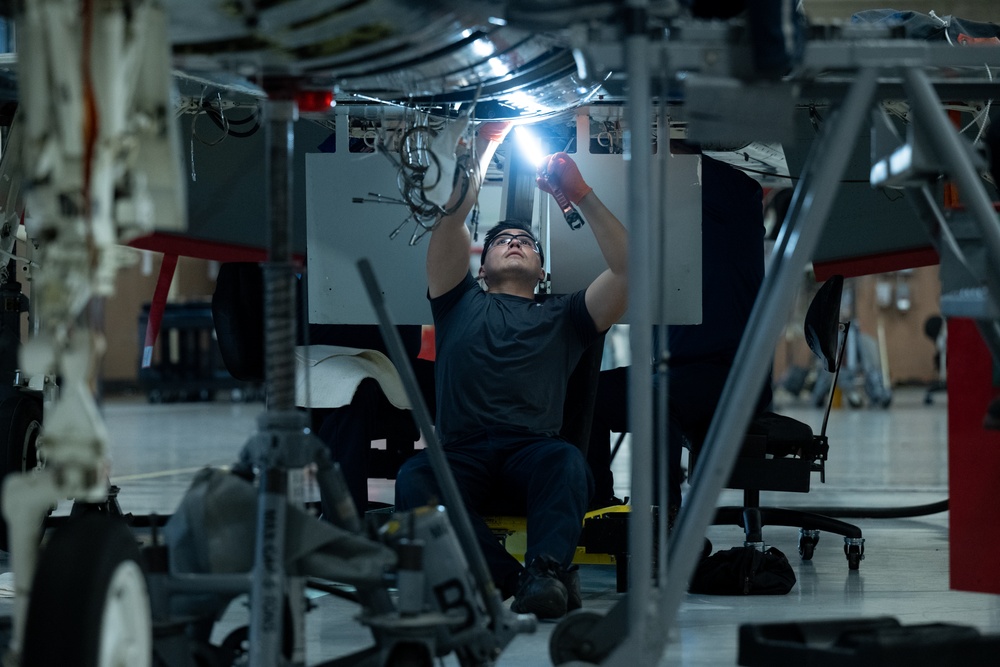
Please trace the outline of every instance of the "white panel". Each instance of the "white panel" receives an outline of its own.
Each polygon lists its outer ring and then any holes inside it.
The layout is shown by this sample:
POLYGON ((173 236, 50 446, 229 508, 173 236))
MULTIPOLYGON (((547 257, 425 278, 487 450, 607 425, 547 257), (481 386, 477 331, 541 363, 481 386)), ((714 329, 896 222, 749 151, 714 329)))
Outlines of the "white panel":
MULTIPOLYGON (((674 155, 666 159, 667 169, 663 178, 658 176, 660 160, 655 159, 651 183, 661 183, 660 188, 652 193, 654 201, 666 189, 668 203, 666 212, 653 227, 657 234, 664 230, 662 260, 665 273, 663 293, 663 316, 656 319, 665 324, 696 324, 701 322, 701 189, 698 177, 698 156, 674 155)), ((585 288, 606 266, 589 225, 573 231, 564 220, 561 211, 550 196, 549 203, 550 228, 549 245, 545 250, 550 257, 553 293, 566 293, 585 288)), ((572 155, 585 179, 608 208, 629 228, 627 164, 621 155, 578 153, 572 155)), ((577 146, 589 147, 589 122, 584 115, 578 131, 577 146)), ((648 248, 646 241, 637 245, 633 239, 632 247, 648 248)))
POLYGON ((702 191, 700 181, 700 157, 692 155, 671 155, 665 160, 667 175, 658 181, 666 188, 666 210, 660 213, 657 225, 662 232, 662 256, 664 277, 662 289, 662 309, 659 322, 663 324, 700 324, 702 320, 702 191))
MULTIPOLYGON (((339 145, 337 153, 306 154, 306 201, 309 316, 312 323, 345 324, 375 324, 377 319, 370 305, 356 266, 359 259, 368 258, 372 263, 394 321, 398 324, 430 324, 432 319, 426 296, 425 259, 429 232, 413 247, 408 243, 415 228, 414 222, 407 222, 395 240, 388 237, 408 217, 408 209, 401 205, 367 202, 359 204, 352 201, 355 197, 370 198, 369 193, 376 193, 386 197, 399 198, 395 169, 385 157, 375 154, 351 154, 339 145)), ((502 191, 501 186, 486 184, 480 194, 480 221, 478 243, 474 242, 472 252, 477 268, 483 233, 498 220, 502 191)))
MULTIPOLYGON (((426 296, 425 258, 427 235, 415 247, 407 244, 414 227, 411 221, 393 241, 388 235, 406 219, 409 211, 401 205, 351 202, 356 197, 368 198, 370 192, 398 199, 395 168, 382 156, 375 154, 351 154, 339 135, 336 153, 306 154, 306 202, 310 321, 316 323, 353 324, 377 323, 355 265, 362 256, 371 260, 394 320, 399 324, 427 324, 432 322, 426 296)), ((655 231, 666 230, 664 257, 664 323, 685 324, 701 322, 701 193, 697 177, 697 158, 693 156, 671 156, 665 178, 656 175, 660 167, 654 166, 653 183, 664 183, 670 201, 662 224, 655 225, 655 231)), ((549 236, 544 234, 555 294, 585 288, 603 269, 605 263, 588 225, 574 231, 564 222, 560 209, 551 203, 549 236)), ((583 174, 605 204, 629 227, 626 164, 620 155, 573 154, 583 174)), ((481 210, 479 239, 500 217, 502 187, 486 186, 480 198, 481 210)), ((479 245, 473 244, 474 265, 478 265, 479 245)), ((578 144, 589 147, 585 133, 578 144)))
POLYGON ((368 198, 371 192, 394 198, 399 198, 395 171, 385 157, 375 154, 352 154, 338 144, 337 153, 306 154, 306 193, 309 318, 312 323, 346 324, 367 324, 378 323, 357 269, 357 260, 367 257, 371 262, 396 324, 423 324, 432 322, 426 297, 425 256, 428 237, 424 237, 415 247, 408 244, 414 225, 409 222, 394 240, 388 237, 408 216, 408 209, 401 205, 368 202, 360 204, 351 202, 354 197, 368 198))

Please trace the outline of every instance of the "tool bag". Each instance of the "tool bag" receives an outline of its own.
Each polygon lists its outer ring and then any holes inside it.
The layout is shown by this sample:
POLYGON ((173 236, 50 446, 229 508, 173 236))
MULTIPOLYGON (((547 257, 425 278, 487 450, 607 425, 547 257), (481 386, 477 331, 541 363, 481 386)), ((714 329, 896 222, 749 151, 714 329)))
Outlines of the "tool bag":
POLYGON ((691 580, 689 588, 690 593, 717 595, 778 595, 787 594, 796 583, 796 578, 793 570, 785 555, 773 546, 762 552, 751 546, 745 546, 717 552, 701 560, 691 580))

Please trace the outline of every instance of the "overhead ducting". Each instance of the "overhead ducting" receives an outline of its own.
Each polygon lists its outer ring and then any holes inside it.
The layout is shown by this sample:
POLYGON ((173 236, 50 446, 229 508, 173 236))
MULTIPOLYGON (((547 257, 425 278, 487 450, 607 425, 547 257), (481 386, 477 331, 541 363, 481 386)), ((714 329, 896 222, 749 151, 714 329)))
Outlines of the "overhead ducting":
POLYGON ((556 32, 537 32, 509 25, 502 16, 506 3, 469 1, 461 3, 402 0, 277 0, 258 2, 231 0, 171 0, 167 3, 171 21, 170 34, 177 67, 188 75, 207 77, 241 75, 254 85, 270 79, 293 78, 303 87, 331 89, 342 97, 428 107, 464 104, 474 101, 497 102, 483 107, 490 118, 554 114, 584 103, 599 89, 606 72, 585 71, 565 37, 556 32))

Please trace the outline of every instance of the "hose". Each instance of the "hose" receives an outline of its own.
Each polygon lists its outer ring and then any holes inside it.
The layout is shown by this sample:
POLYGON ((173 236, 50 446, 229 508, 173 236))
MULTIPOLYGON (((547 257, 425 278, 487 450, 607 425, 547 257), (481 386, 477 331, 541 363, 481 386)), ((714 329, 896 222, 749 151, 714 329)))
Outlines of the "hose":
POLYGON ((937 502, 920 505, 882 508, 876 507, 830 507, 826 506, 808 507, 808 506, 789 508, 794 510, 819 514, 833 518, 865 518, 874 519, 907 518, 931 515, 944 512, 949 510, 949 498, 937 502))

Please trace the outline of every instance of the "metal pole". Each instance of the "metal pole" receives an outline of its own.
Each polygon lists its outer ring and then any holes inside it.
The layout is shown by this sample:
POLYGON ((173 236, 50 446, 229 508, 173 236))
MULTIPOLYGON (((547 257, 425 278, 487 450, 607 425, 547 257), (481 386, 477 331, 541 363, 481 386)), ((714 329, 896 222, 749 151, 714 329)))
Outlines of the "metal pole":
MULTIPOLYGON (((664 586, 669 576, 668 549, 668 529, 671 510, 669 496, 675 483, 679 489, 680 481, 672 479, 669 462, 674 458, 670 448, 681 444, 671 442, 669 427, 669 366, 670 352, 668 342, 667 313, 664 313, 665 291, 671 289, 665 264, 669 249, 665 242, 667 235, 667 213, 670 209, 668 188, 670 165, 669 119, 666 105, 660 104, 657 122, 658 151, 655 159, 658 168, 654 171, 659 179, 653 191, 659 190, 650 218, 660 223, 653 226, 654 237, 650 246, 660 249, 656 256, 656 280, 653 299, 654 327, 658 334, 654 343, 654 373, 653 394, 655 403, 653 425, 654 433, 660 440, 652 444, 660 456, 654 456, 655 466, 653 473, 660 482, 658 486, 654 484, 655 497, 654 504, 660 508, 655 518, 653 553, 663 555, 657 560, 655 576, 659 586, 664 586)), ((666 81, 660 81, 661 90, 666 89, 666 81)), ((662 63, 662 71, 668 71, 667 63, 662 63)))
POLYGON ((940 255, 946 248, 955 258, 961 262, 970 275, 975 274, 967 263, 964 254, 949 227, 936 198, 927 184, 923 184, 919 187, 910 187, 906 189, 907 199, 912 205, 927 228, 930 241, 940 255))
MULTIPOLYGON (((626 4, 624 49, 625 65, 628 76, 627 131, 624 156, 628 164, 629 191, 627 221, 630 240, 629 306, 632 367, 628 381, 629 412, 628 416, 631 432, 631 482, 633 514, 629 527, 629 592, 624 601, 627 618, 627 636, 602 665, 650 664, 662 651, 662 646, 650 646, 652 542, 652 465, 655 436, 652 421, 652 388, 648 370, 652 356, 653 296, 657 246, 647 242, 652 237, 651 208, 651 110, 649 42, 646 32, 648 0, 629 0, 626 4)), ((656 634, 659 639, 666 634, 661 626, 656 634)), ((613 619, 617 614, 613 609, 609 616, 613 619)))
POLYGON ((269 146, 268 161, 270 234, 269 259, 265 269, 265 299, 266 327, 265 338, 268 411, 279 412, 295 410, 295 291, 293 271, 291 264, 291 221, 292 155, 294 144, 293 124, 297 117, 297 106, 293 100, 266 100, 265 105, 268 116, 269 146))
POLYGON ((260 421, 264 447, 259 449, 256 463, 260 469, 255 557, 250 599, 250 667, 302 664, 301 636, 302 623, 301 614, 292 614, 293 627, 284 629, 284 611, 287 596, 294 610, 299 606, 291 597, 301 595, 301 585, 289 585, 284 565, 286 528, 288 508, 288 475, 283 448, 288 441, 280 426, 294 413, 295 347, 295 309, 294 286, 290 262, 291 158, 293 147, 293 124, 298 112, 294 100, 269 100, 265 102, 269 144, 267 165, 270 225, 269 261, 264 272, 265 298, 265 357, 268 398, 267 412, 260 421), (282 653, 283 637, 289 632, 295 643, 291 660, 286 660, 282 653))
POLYGON ((877 86, 877 70, 865 69, 860 71, 845 100, 832 118, 821 139, 813 147, 804 177, 799 182, 768 273, 754 306, 692 480, 692 489, 675 529, 676 537, 670 544, 669 562, 673 571, 665 592, 661 628, 668 628, 672 623, 698 559, 705 531, 713 519, 718 496, 728 479, 745 434, 756 395, 766 376, 775 344, 787 319, 805 266, 812 256, 831 208, 846 166, 873 102, 877 86))
POLYGON ((960 188, 962 198, 970 210, 982 236, 985 247, 991 259, 985 263, 985 281, 995 304, 1000 297, 1000 226, 990 198, 970 158, 970 147, 964 144, 962 138, 948 119, 940 99, 935 92, 928 76, 923 70, 907 68, 903 70, 904 88, 912 101, 911 108, 915 123, 920 123, 926 136, 960 188))

